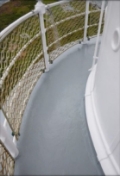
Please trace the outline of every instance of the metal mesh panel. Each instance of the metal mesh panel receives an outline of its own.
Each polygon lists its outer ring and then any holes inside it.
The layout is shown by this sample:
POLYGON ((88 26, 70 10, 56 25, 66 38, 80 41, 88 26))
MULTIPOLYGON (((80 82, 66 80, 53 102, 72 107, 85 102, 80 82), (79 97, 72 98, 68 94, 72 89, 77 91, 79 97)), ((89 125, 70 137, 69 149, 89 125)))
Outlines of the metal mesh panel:
MULTIPOLYGON (((36 61, 35 60, 27 70, 23 76, 20 80, 11 91, 9 95, 4 102, 2 107, 6 113, 7 118, 9 123, 10 123, 11 127, 13 130, 15 135, 18 136, 23 114, 25 108, 31 92, 34 86, 38 79, 41 75, 43 73, 44 63, 43 57, 42 54, 40 55, 36 61)), ((7 86, 3 86, 7 89, 5 90, 8 90, 7 86)), ((13 81, 11 84, 7 83, 10 85, 13 85, 13 81)), ((9 77, 8 80, 9 82, 9 77)), ((13 79, 14 81, 14 78, 13 79)))
POLYGON ((96 35, 98 30, 98 25, 94 26, 88 27, 88 33, 87 34, 88 38, 96 35))
POLYGON ((56 6, 49 8, 49 4, 48 6, 47 9, 47 12, 48 10, 47 15, 50 15, 49 19, 48 17, 47 19, 49 22, 50 25, 52 21, 51 20, 53 15, 54 18, 54 22, 58 22, 72 16, 79 14, 83 12, 85 12, 85 1, 81 1, 75 0, 74 1, 70 1, 63 3, 60 4, 56 6))
POLYGON ((92 12, 92 10, 89 15, 89 19, 88 24, 89 25, 99 24, 100 12, 101 11, 96 12, 92 12))
MULTIPOLYGON (((30 94, 36 82, 42 73, 45 69, 44 59, 42 45, 40 28, 39 19, 38 15, 34 15, 30 17, 15 28, 3 39, 0 38, 0 102, 1 106, 12 129, 15 135, 18 136, 21 122, 24 110, 30 94)), ((66 50, 83 40, 86 13, 86 1, 79 0, 71 0, 64 3, 63 2, 58 5, 52 7, 48 5, 44 18, 46 30, 46 35, 48 51, 50 62, 51 62, 55 59, 62 53, 66 50)), ((89 15, 87 35, 88 37, 92 37, 97 35, 98 30, 98 26, 100 14, 100 10, 97 6, 90 3, 89 10, 90 11, 89 15)), ((103 30, 103 23, 102 25, 101 34, 103 30)))
POLYGON ((78 43, 81 38, 82 41, 84 32, 83 31, 85 19, 85 1, 79 1, 75 0, 73 1, 69 1, 50 8, 49 9, 49 5, 47 8, 47 12, 45 17, 47 32, 46 31, 48 50, 50 61, 53 60, 64 51, 74 45, 78 43), (65 44, 65 48, 63 51, 63 47, 65 44))
MULTIPOLYGON (((96 4, 90 3, 89 9, 90 11, 88 18, 88 27, 87 34, 88 38, 90 38, 97 35, 98 31, 98 28, 100 16, 101 12, 100 5, 99 3, 99 8, 96 4)), ((104 17, 103 15, 102 26, 102 27, 101 34, 103 30, 104 17)))
POLYGON ((13 175, 14 169, 14 164, 15 164, 14 160, 9 153, 5 148, 3 144, 2 144, 0 140, 0 174, 1 176, 5 175, 10 176, 8 175, 13 175))
POLYGON ((99 4, 99 1, 94 1, 96 0, 92 1, 94 0, 90 1, 89 8, 90 11, 99 10, 100 10, 100 9, 102 2, 102 0, 99 4))
POLYGON ((7 36, 2 40, 1 45, 1 53, 4 53, 2 57, 1 66, 2 69, 1 74, 1 82, 0 97, 2 108, 11 127, 15 135, 18 136, 21 122, 24 110, 26 106, 26 103, 33 88, 37 80, 45 68, 42 45, 40 30, 39 17, 37 16, 33 16, 35 17, 31 17, 21 24, 16 28, 7 36), (11 44, 15 45, 17 43, 18 48, 16 47, 13 53, 12 55, 12 50, 13 49, 9 50, 9 46, 11 46, 11 44), (5 51, 6 52, 9 51, 9 57, 6 57, 5 51), (14 40, 10 37, 13 36, 14 40))
POLYGON ((28 42, 37 34, 39 33, 39 20, 38 16, 33 16, 22 23, 18 26, 8 35, 0 42, 0 62, 1 60, 0 67, 0 77, 2 77, 4 71, 8 66, 12 60, 16 55, 22 48, 28 42))
MULTIPOLYGON (((60 4, 53 7, 47 7, 47 11, 45 17, 46 34, 48 49, 49 56, 50 62, 57 58, 61 53, 69 48, 74 45, 83 40, 84 32, 85 19, 86 13, 85 15, 86 9, 86 1, 76 0, 73 0, 60 4)), ((98 26, 100 15, 100 11, 101 9, 96 5, 92 3, 90 3, 89 8, 90 13, 88 17, 88 29, 87 34, 88 38, 90 38, 96 35, 97 35, 98 30, 98 26)))

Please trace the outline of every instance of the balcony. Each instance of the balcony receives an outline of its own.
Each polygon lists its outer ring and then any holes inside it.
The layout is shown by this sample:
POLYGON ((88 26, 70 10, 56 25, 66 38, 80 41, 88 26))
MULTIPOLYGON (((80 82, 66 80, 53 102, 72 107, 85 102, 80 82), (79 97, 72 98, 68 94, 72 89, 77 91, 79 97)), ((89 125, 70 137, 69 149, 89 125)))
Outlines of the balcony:
POLYGON ((0 154, 1 158, 0 165, 0 174, 7 175, 15 174, 16 175, 39 175, 43 174, 56 175, 103 175, 103 172, 97 158, 90 136, 86 120, 85 107, 84 102, 86 82, 90 71, 93 65, 97 62, 99 52, 100 41, 102 34, 104 22, 104 2, 101 8, 94 4, 88 1, 77 1, 62 1, 44 6, 41 2, 37 3, 35 10, 23 16, 0 33, 0 52, 1 58, 0 71, 1 121, 1 127, 4 133, 1 135, 0 154), (3 140, 4 134, 9 138, 9 143, 3 140), (19 155, 15 154, 19 151, 19 155))

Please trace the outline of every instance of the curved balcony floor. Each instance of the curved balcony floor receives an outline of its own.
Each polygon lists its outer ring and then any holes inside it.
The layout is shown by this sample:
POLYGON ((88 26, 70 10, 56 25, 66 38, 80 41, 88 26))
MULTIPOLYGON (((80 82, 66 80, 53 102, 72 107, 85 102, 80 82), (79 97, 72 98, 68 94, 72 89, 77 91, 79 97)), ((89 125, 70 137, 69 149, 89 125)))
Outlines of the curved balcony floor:
POLYGON ((30 97, 23 119, 21 127, 21 135, 19 139, 18 146, 20 153, 19 157, 16 160, 15 171, 15 175, 103 175, 102 170, 96 156, 91 140, 87 124, 85 112, 84 100, 84 96, 87 79, 89 74, 89 70, 92 64, 92 59, 95 45, 92 39, 88 44, 82 45, 77 45, 68 50, 60 56, 54 62, 50 67, 49 72, 44 73, 37 83, 30 97))

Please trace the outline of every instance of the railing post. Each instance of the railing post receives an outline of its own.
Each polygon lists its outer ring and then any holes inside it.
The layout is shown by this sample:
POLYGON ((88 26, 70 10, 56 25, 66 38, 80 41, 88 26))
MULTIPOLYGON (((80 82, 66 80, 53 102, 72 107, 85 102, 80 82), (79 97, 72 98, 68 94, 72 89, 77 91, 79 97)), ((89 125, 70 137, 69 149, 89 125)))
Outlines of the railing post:
POLYGON ((12 130, 11 130, 5 117, 4 116, 3 112, 2 111, 1 109, 0 111, 0 139, 4 145, 7 149, 9 153, 10 153, 13 158, 16 158, 18 156, 19 152, 16 145, 15 141, 16 141, 14 136, 14 139, 11 135, 12 130))
POLYGON ((86 0, 86 6, 85 19, 84 32, 84 37, 83 42, 85 43, 87 39, 87 32, 88 26, 88 22, 89 8, 89 2, 90 1, 86 0))
POLYGON ((97 37, 95 49, 93 59, 92 68, 92 70, 95 64, 96 59, 98 59, 97 55, 98 49, 99 40, 101 28, 103 16, 105 4, 105 1, 102 1, 102 4, 100 16, 98 30, 97 37))
POLYGON ((45 6, 41 1, 38 1, 36 5, 35 6, 35 13, 36 11, 39 15, 40 24, 41 34, 42 40, 43 50, 45 62, 46 67, 46 71, 50 70, 49 69, 49 56, 47 51, 48 47, 47 49, 46 34, 45 36, 46 30, 44 24, 44 15, 46 11, 45 6))

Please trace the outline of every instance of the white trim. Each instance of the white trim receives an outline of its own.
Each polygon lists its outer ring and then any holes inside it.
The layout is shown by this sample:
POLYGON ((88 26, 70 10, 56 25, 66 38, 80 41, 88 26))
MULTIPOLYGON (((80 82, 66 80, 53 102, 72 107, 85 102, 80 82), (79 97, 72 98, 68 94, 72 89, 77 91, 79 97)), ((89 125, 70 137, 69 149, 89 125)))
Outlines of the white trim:
POLYGON ((99 160, 104 172, 105 172, 106 175, 118 175, 120 174, 118 164, 116 163, 111 150, 110 151, 110 147, 108 145, 103 132, 101 126, 99 122, 99 120, 96 107, 94 100, 94 96, 93 91, 94 82, 96 70, 96 65, 95 65, 88 79, 86 87, 85 98, 85 103, 86 113, 88 125, 90 132, 93 143, 97 154, 98 160, 99 160))
POLYGON ((119 129, 116 136, 110 145, 110 150, 113 152, 116 147, 120 141, 120 129, 119 129))

